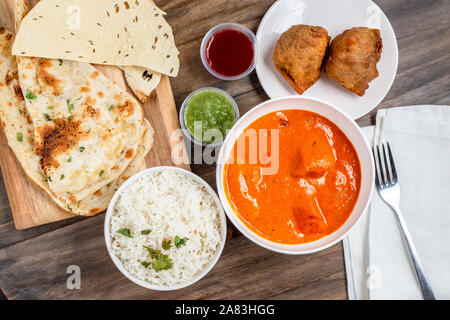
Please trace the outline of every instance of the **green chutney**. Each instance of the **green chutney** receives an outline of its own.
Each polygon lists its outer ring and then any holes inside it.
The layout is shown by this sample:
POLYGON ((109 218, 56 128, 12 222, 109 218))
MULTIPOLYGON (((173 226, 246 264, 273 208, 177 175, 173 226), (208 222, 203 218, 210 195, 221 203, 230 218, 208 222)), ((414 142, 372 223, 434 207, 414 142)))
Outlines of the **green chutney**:
POLYGON ((186 127, 188 131, 195 139, 205 143, 210 143, 215 141, 219 141, 224 139, 229 129, 231 129, 236 121, 236 116, 233 104, 229 97, 220 92, 212 90, 205 90, 194 94, 189 100, 185 110, 184 118, 186 127))

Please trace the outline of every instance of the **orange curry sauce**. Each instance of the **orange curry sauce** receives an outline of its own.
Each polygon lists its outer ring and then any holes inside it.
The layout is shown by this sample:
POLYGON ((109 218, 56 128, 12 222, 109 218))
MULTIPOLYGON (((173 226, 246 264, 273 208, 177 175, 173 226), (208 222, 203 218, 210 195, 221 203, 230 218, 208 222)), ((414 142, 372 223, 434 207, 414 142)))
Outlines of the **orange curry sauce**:
POLYGON ((360 188, 361 176, 359 159, 353 145, 339 128, 329 120, 315 113, 301 110, 284 110, 268 114, 256 120, 245 130, 247 137, 242 134, 235 144, 225 166, 224 175, 224 187, 227 198, 237 215, 252 231, 269 240, 284 244, 296 244, 314 241, 332 233, 342 226, 350 215, 358 198, 360 188), (251 160, 248 129, 267 129, 268 142, 264 148, 257 146, 258 154, 257 160, 251 160), (264 156, 273 158, 271 164, 278 160, 278 170, 266 175, 263 169, 272 166, 267 160, 261 161, 264 156), (276 140, 271 134, 271 129, 278 129, 278 146, 270 143, 276 140), (238 142, 242 138, 245 143, 245 153, 242 158, 243 147, 239 148, 238 142))

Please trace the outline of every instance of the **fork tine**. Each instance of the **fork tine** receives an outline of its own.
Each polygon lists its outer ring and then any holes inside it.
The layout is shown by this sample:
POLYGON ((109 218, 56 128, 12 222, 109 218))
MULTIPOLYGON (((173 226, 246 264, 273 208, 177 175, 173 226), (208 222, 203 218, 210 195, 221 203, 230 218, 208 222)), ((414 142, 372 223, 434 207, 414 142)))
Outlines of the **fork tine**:
POLYGON ((393 157, 389 142, 387 142, 387 146, 389 157, 391 168, 393 178, 393 182, 396 183, 397 183, 398 180, 397 173, 395 166, 393 157))
POLYGON ((375 184, 378 189, 380 186, 380 181, 378 176, 379 174, 377 159, 375 149, 376 148, 372 147, 372 151, 374 160, 375 172, 375 184))
POLYGON ((386 151, 385 144, 382 144, 383 155, 384 159, 385 168, 386 176, 386 184, 388 185, 392 184, 391 176, 388 164, 387 156, 386 151))
POLYGON ((383 186, 385 186, 386 182, 386 179, 385 179, 383 167, 379 145, 376 146, 376 147, 378 155, 378 161, 379 169, 381 184, 383 186))

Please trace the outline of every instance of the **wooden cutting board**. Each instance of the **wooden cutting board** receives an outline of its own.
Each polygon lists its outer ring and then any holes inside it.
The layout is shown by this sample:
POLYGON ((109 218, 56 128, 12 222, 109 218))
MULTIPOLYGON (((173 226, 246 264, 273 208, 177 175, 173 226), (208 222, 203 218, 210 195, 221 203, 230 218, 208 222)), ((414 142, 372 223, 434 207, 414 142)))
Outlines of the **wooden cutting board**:
MULTIPOLYGON (((27 178, 11 150, 8 146, 4 132, 0 129, 0 147, 2 151, 0 155, 0 164, 16 228, 24 229, 73 217, 76 216, 59 208, 40 188, 27 178)), ((182 137, 174 133, 179 127, 178 116, 168 76, 163 76, 160 83, 148 100, 143 106, 146 118, 149 120, 155 131, 153 147, 145 159, 148 167, 164 165, 181 167, 190 170, 187 160, 187 154, 182 137), (172 151, 186 160, 182 164, 176 165, 172 160, 172 151)), ((13 0, 0 0, 0 25, 11 31, 14 30, 13 0)), ((121 70, 112 66, 96 66, 103 74, 122 88, 132 93, 127 85, 121 70)), ((27 0, 31 9, 39 0, 27 0)))

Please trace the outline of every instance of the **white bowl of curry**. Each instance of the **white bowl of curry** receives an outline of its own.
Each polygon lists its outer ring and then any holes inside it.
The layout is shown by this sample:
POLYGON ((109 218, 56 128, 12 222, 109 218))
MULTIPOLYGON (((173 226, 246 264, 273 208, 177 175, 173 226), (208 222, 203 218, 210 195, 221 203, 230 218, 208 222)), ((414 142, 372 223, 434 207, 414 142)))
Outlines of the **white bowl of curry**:
POLYGON ((350 231, 365 212, 372 196, 374 177, 374 166, 369 145, 358 125, 347 115, 332 105, 322 100, 307 97, 291 96, 267 101, 255 107, 241 118, 229 132, 219 153, 216 175, 218 193, 226 213, 231 221, 244 235, 257 244, 274 251, 289 254, 306 254, 325 249, 337 243, 350 231))

